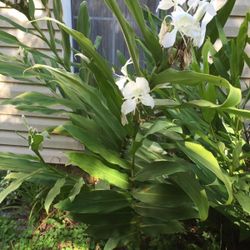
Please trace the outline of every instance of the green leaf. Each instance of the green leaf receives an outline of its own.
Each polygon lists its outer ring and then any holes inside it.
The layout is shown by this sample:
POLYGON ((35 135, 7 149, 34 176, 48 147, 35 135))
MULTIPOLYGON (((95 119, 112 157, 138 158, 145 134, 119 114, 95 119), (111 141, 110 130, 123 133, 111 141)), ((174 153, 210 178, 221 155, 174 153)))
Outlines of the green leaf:
POLYGON ((244 58, 246 63, 249 68, 250 68, 250 58, 245 52, 244 54, 244 58))
POLYGON ((207 82, 215 86, 216 86, 228 89, 228 94, 226 100, 221 104, 220 105, 216 104, 211 105, 210 107, 219 109, 222 108, 229 108, 233 107, 237 105, 241 102, 241 90, 238 88, 236 88, 230 84, 227 80, 221 77, 207 74, 200 73, 192 71, 187 70, 185 71, 179 71, 172 69, 168 69, 152 78, 152 82, 155 86, 158 84, 163 84, 169 82, 173 84, 188 85, 194 86, 199 84, 203 84, 207 82))
POLYGON ((211 152, 206 149, 201 145, 197 143, 189 142, 185 142, 185 144, 184 145, 178 144, 178 145, 183 152, 195 163, 199 166, 203 168, 207 169, 214 173, 217 178, 223 182, 227 190, 228 195, 228 199, 225 204, 229 204, 231 203, 233 199, 232 186, 232 182, 226 172, 223 172, 219 165, 217 160, 211 152))
POLYGON ((77 19, 77 30, 83 34, 84 34, 85 37, 89 37, 90 33, 90 21, 88 11, 88 5, 86 1, 82 1, 80 5, 79 12, 77 19))
POLYGON ((36 157, 28 155, 23 155, 7 153, 0 153, 0 170, 20 172, 25 174, 29 174, 36 171, 37 170, 39 170, 39 172, 35 174, 32 178, 37 178, 35 183, 39 183, 55 181, 56 179, 60 178, 66 174, 63 171, 62 173, 58 170, 53 171, 53 166, 48 165, 50 164, 43 163, 36 157))
POLYGON ((26 65, 20 62, 17 61, 19 60, 10 60, 12 59, 8 57, 4 58, 1 55, 0 60, 0 74, 14 78, 19 79, 25 79, 26 81, 35 76, 36 76, 36 72, 32 71, 25 72, 29 66, 26 65))
POLYGON ((125 160, 121 159, 118 153, 110 149, 106 148, 105 147, 98 139, 98 137, 94 134, 90 134, 89 131, 85 131, 82 129, 76 126, 72 125, 68 124, 70 125, 64 125, 63 128, 73 137, 84 145, 86 146, 86 148, 94 153, 98 154, 106 160, 112 164, 116 164, 122 168, 128 169, 130 168, 129 164, 125 160))
POLYGON ((208 216, 209 206, 207 195, 205 190, 203 189, 193 173, 191 172, 186 172, 184 173, 179 173, 172 177, 178 185, 192 200, 196 206, 199 212, 199 216, 202 221, 206 220, 208 216))
POLYGON ((35 5, 33 0, 29 0, 28 4, 29 10, 29 15, 31 20, 34 20, 35 18, 35 5))
POLYGON ((219 36, 218 31, 216 27, 216 20, 220 23, 223 28, 225 25, 234 7, 236 0, 228 0, 224 5, 218 12, 215 20, 215 18, 209 23, 207 27, 207 31, 206 35, 210 37, 211 38, 211 42, 214 43, 219 36))
POLYGON ((112 237, 110 238, 109 238, 105 245, 104 249, 102 250, 111 250, 115 249, 118 245, 120 241, 120 238, 118 237, 112 237))
POLYGON ((53 12, 55 16, 55 17, 58 21, 63 22, 63 9, 62 5, 61 0, 53 0, 53 12))
POLYGON ((64 64, 66 67, 68 71, 70 71, 71 63, 71 47, 70 38, 68 34, 63 30, 61 31, 62 35, 62 43, 64 59, 64 64))
POLYGON ((155 179, 164 175, 168 176, 171 175, 181 172, 185 172, 191 170, 193 166, 187 162, 183 161, 184 162, 178 161, 171 162, 167 161, 157 161, 151 163, 135 175, 135 180, 140 181, 144 181, 151 180, 155 179))
POLYGON ((39 162, 38 158, 33 156, 25 155, 12 154, 0 153, 0 170, 23 172, 24 173, 29 173, 35 171, 35 170, 40 169, 46 168, 46 164, 39 162))
POLYGON ((142 218, 142 222, 140 224, 140 228, 144 233, 148 235, 157 236, 160 234, 172 234, 181 233, 185 231, 184 227, 183 226, 180 222, 173 220, 166 222, 161 221, 154 218, 142 218))
POLYGON ((68 27, 64 24, 52 18, 41 18, 43 19, 39 19, 36 21, 42 20, 51 21, 57 23, 61 28, 75 39, 78 43, 80 47, 85 53, 85 54, 89 59, 93 59, 93 64, 97 64, 95 65, 100 68, 100 71, 99 71, 104 78, 109 80, 113 83, 113 74, 111 69, 109 65, 106 60, 99 55, 92 43, 88 38, 81 33, 68 27))
POLYGON ((22 31, 26 33, 26 32, 28 33, 32 33, 32 31, 19 24, 15 22, 11 19, 6 16, 0 15, 0 20, 1 20, 8 23, 12 26, 18 30, 22 31))
POLYGON ((96 82, 106 100, 106 102, 110 109, 109 110, 115 114, 120 118, 120 106, 122 102, 120 93, 114 81, 112 69, 105 59, 98 53, 95 47, 90 40, 81 33, 75 30, 69 28, 62 23, 54 19, 50 18, 43 18, 36 21, 43 20, 52 21, 58 24, 60 28, 64 30, 68 34, 72 36, 74 40, 78 43, 81 50, 84 51, 84 55, 90 60, 90 63, 86 65, 93 73, 96 79, 96 82))
POLYGON ((234 38, 231 42, 230 64, 231 82, 232 82, 237 86, 240 88, 240 77, 241 77, 244 66, 244 60, 241 59, 245 56, 244 55, 248 36, 248 24, 250 21, 250 13, 247 13, 247 14, 243 22, 240 27, 239 32, 236 38, 234 38))
POLYGON ((120 9, 118 4, 116 0, 104 0, 107 5, 112 11, 112 12, 116 17, 119 23, 125 39, 127 46, 129 52, 134 65, 137 76, 141 76, 142 75, 141 73, 139 61, 139 53, 136 44, 136 35, 133 29, 127 21, 124 16, 120 9))
POLYGON ((46 107, 58 105, 60 104, 72 109, 76 108, 80 108, 78 106, 74 105, 75 104, 71 102, 65 98, 63 99, 56 95, 51 96, 47 95, 37 92, 26 92, 24 93, 19 95, 14 98, 4 101, 3 104, 9 104, 17 106, 21 106, 25 104, 28 105, 36 106, 36 105, 40 106, 44 106, 46 107))
POLYGON ((97 89, 81 81, 79 77, 74 74, 58 69, 54 68, 44 65, 34 65, 31 69, 44 69, 48 70, 57 81, 57 82, 64 91, 66 93, 67 93, 72 102, 77 102, 79 108, 86 109, 85 102, 88 108, 94 110, 97 116, 95 121, 100 123, 104 129, 106 129, 108 134, 113 133, 113 139, 116 139, 120 141, 124 139, 125 133, 124 127, 121 124, 119 118, 115 117, 109 108, 102 104, 106 101, 103 96, 97 90, 97 89))
POLYGON ((185 205, 173 207, 166 207, 150 205, 143 203, 138 203, 134 205, 134 207, 135 211, 140 215, 144 217, 148 217, 156 219, 167 222, 173 220, 184 220, 188 219, 197 218, 198 216, 196 209, 189 205, 185 205))
POLYGON ((6 197, 11 193, 18 189, 22 184, 25 181, 29 179, 34 175, 40 172, 40 170, 37 170, 31 173, 26 174, 22 174, 19 178, 14 181, 6 188, 2 191, 0 193, 0 205, 6 197))
POLYGON ((80 177, 78 181, 79 182, 76 182, 71 191, 69 195, 69 198, 71 202, 75 199, 75 198, 80 192, 82 188, 85 183, 82 177, 80 177))
POLYGON ((73 164, 77 166, 91 175, 91 176, 105 180, 111 184, 112 184, 123 189, 127 189, 129 186, 128 178, 127 174, 125 174, 117 170, 111 168, 105 164, 100 160, 97 158, 93 156, 82 153, 70 152, 66 154, 71 164, 73 164))
POLYGON ((244 118, 248 118, 249 120, 250 116, 250 110, 243 109, 229 108, 224 110, 226 111, 226 112, 237 115, 238 116, 244 118))
POLYGON ((156 64, 161 60, 162 54, 162 50, 160 45, 159 42, 158 36, 155 36, 152 32, 147 26, 144 17, 142 8, 139 3, 138 0, 125 0, 125 2, 128 8, 133 16, 139 27, 142 33, 145 40, 145 45, 153 56, 155 60, 156 64))
POLYGON ((52 203, 59 194, 60 194, 61 190, 61 189, 64 185, 66 181, 66 179, 64 178, 60 178, 62 179, 58 179, 53 187, 52 187, 47 195, 44 203, 45 210, 48 214, 51 205, 52 203))
POLYGON ((192 207, 192 202, 185 192, 177 186, 176 186, 169 184, 147 184, 137 189, 132 193, 133 197, 141 202, 155 206, 164 207, 174 207, 184 205, 184 206, 188 204, 192 207))
POLYGON ((244 191, 239 191, 233 195, 235 195, 235 197, 241 206, 244 211, 250 215, 250 198, 249 193, 245 193, 244 191))
POLYGON ((0 41, 1 41, 10 45, 10 44, 14 45, 23 46, 23 44, 15 37, 17 36, 14 36, 2 30, 0 30, 0 41))
POLYGON ((69 198, 56 204, 56 208, 72 212, 72 213, 87 214, 104 214, 113 212, 129 206, 128 198, 121 193, 115 191, 109 190, 108 191, 104 190, 99 190, 95 191, 91 191, 85 192, 83 191, 75 197, 74 201, 72 203, 69 198))

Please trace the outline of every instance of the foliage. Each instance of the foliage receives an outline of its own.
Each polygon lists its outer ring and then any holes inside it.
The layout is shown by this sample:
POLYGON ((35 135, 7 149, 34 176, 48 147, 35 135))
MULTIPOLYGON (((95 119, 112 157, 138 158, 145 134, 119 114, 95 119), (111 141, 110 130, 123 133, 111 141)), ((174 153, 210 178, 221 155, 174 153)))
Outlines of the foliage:
POLYGON ((90 249, 88 250, 94 249, 95 242, 87 237, 85 231, 87 226, 83 225, 74 223, 64 214, 57 212, 52 214, 44 219, 42 221, 38 228, 34 229, 28 227, 24 224, 20 222, 16 223, 16 221, 10 218, 6 217, 0 217, 1 225, 0 229, 1 229, 0 243, 1 249, 5 250, 10 249, 76 249, 83 250, 90 249))
MULTIPOLYGON (((114 74, 112 67, 97 51, 95 46, 89 39, 89 20, 85 3, 80 7, 78 31, 67 27, 62 21, 62 7, 60 1, 54 0, 55 20, 45 1, 41 1, 48 12, 48 17, 40 20, 34 20, 33 0, 29 0, 28 5, 11 6, 24 13, 32 26, 27 32, 43 40, 49 47, 54 56, 46 55, 22 43, 15 37, 1 30, 0 41, 19 46, 23 49, 23 56, 18 58, 0 54, 0 74, 31 82, 37 79, 51 91, 50 95, 32 92, 24 93, 3 103, 13 105, 21 111, 38 112, 44 114, 65 114, 69 119, 66 124, 53 128, 48 128, 48 133, 65 135, 73 138, 85 146, 85 151, 65 153, 70 163, 79 169, 80 175, 71 174, 44 161, 39 151, 46 134, 29 128, 28 144, 35 156, 0 153, 0 170, 10 171, 6 178, 13 180, 9 186, 0 193, 0 201, 4 200, 10 193, 16 190, 25 182, 38 183, 46 188, 45 208, 48 213, 54 203, 58 209, 69 212, 74 219, 88 224, 87 234, 103 239, 108 239, 105 250, 125 245, 130 249, 137 249, 143 236, 154 236, 160 234, 174 234, 184 231, 183 221, 196 218, 205 221, 211 207, 229 216, 228 207, 238 205, 245 213, 249 214, 249 140, 243 118, 250 118, 250 111, 245 109, 249 96, 249 90, 241 90, 240 79, 244 65, 249 59, 244 50, 249 40, 247 34, 250 17, 248 13, 236 38, 226 38, 223 31, 225 12, 229 15, 233 6, 226 3, 214 19, 223 47, 216 52, 212 42, 214 39, 207 36, 205 42, 201 48, 194 47, 191 40, 177 36, 173 47, 167 49, 161 47, 158 37, 161 21, 149 11, 143 10, 137 0, 123 0, 141 31, 140 37, 125 18, 115 0, 105 0, 106 4, 117 18, 124 36, 132 62, 121 70, 126 70, 124 88, 119 89, 116 83, 123 78, 114 74), (71 62, 70 36, 79 44, 79 51, 74 50, 80 59, 79 63, 71 62), (135 89, 131 83, 138 82, 138 78, 143 80, 146 91, 135 89), (46 37, 39 26, 40 22, 46 22, 50 37, 46 37), (82 178, 85 172, 94 177, 96 182, 89 183, 82 178), (61 33, 62 41, 54 40, 55 24, 61 33), (154 98, 154 105, 149 105, 145 98, 149 95, 154 98), (128 99, 132 109, 120 109, 128 99), (62 46, 63 56, 58 54, 56 46, 62 46), (75 67, 79 73, 71 73, 71 67, 75 67), (128 89, 130 95, 125 94, 125 87, 130 85, 128 89)), ((24 28, 2 15, 0 18, 16 28, 23 30, 24 28)), ((211 32, 208 25, 207 35, 211 32)))

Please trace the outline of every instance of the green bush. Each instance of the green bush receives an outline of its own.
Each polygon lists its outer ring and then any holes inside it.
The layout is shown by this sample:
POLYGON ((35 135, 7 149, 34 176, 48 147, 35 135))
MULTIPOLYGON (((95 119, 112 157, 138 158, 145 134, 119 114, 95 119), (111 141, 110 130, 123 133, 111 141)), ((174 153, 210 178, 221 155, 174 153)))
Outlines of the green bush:
MULTIPOLYGON (((139 4, 139 0, 123 0, 142 34, 138 36, 126 19, 115 0, 104 1, 118 20, 131 57, 117 75, 113 72, 112 67, 97 51, 95 46, 89 39, 89 21, 86 1, 81 4, 78 20, 78 31, 67 27, 62 21, 62 10, 61 1, 54 0, 54 20, 47 5, 47 1, 42 1, 49 14, 42 20, 47 22, 50 38, 46 38, 39 25, 40 20, 34 20, 33 0, 20 5, 9 4, 23 13, 31 21, 32 29, 27 29, 28 33, 38 37, 48 45, 55 56, 48 56, 23 44, 13 36, 1 30, 0 41, 20 46, 23 50, 22 58, 0 54, 0 74, 32 82, 36 78, 51 91, 51 95, 32 92, 24 93, 3 103, 15 105, 18 110, 51 114, 67 114, 68 122, 63 125, 41 132, 29 127, 27 143, 36 156, 0 153, 0 169, 11 171, 6 177, 14 181, 0 194, 0 202, 25 182, 38 183, 46 188, 44 207, 48 214, 52 205, 63 211, 68 211, 74 220, 88 224, 87 233, 99 239, 108 239, 105 249, 113 249, 118 246, 124 246, 134 250, 142 247, 144 237, 154 238, 160 234, 173 234, 185 232, 183 222, 192 219, 206 220, 211 209, 231 218, 229 210, 239 206, 241 211, 249 215, 249 141, 243 118, 250 118, 250 111, 244 108, 249 99, 249 90, 241 90, 240 79, 243 69, 244 62, 249 63, 249 58, 244 51, 249 40, 247 33, 250 16, 248 12, 236 38, 226 38, 222 29, 236 1, 228 1, 216 14, 215 18, 204 26, 204 21, 211 13, 211 4, 207 2, 191 9, 195 15, 197 7, 202 15, 195 19, 185 12, 180 12, 189 20, 178 26, 182 19, 175 20, 180 13, 173 14, 170 20, 168 15, 162 20, 139 4), (85 146, 85 151, 66 152, 69 163, 79 169, 79 173, 75 174, 45 162, 40 151, 42 144, 49 133, 64 135, 74 138, 85 146), (71 53, 70 36, 79 44, 79 51, 75 52, 81 63, 71 62, 71 53), (54 40, 55 33, 52 23, 61 30, 62 41, 54 40), (218 37, 222 40, 222 48, 218 51, 212 46, 218 37), (57 53, 56 46, 63 46, 63 58, 57 53), (95 181, 89 182, 83 178, 87 172, 95 181), (201 47, 202 33, 206 32, 205 41, 201 47), (75 67, 79 73, 71 73, 71 67, 75 67), (201 33, 195 37, 197 29, 201 33), (57 104, 63 107, 56 110, 57 104)), ((2 18, 15 28, 25 29, 2 15, 2 18)), ((249 234, 249 227, 241 227, 242 234, 249 234)))

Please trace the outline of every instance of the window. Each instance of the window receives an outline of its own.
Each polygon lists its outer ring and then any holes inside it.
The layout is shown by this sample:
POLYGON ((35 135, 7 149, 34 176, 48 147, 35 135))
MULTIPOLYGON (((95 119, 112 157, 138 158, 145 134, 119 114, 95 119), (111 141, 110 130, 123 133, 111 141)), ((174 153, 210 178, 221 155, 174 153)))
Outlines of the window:
MULTIPOLYGON (((101 47, 100 45, 99 51, 106 59, 112 63, 116 63, 117 61, 116 53, 119 49, 123 54, 127 55, 127 51, 125 43, 121 31, 120 33, 120 28, 115 18, 112 14, 108 7, 107 8, 103 0, 88 0, 88 6, 91 23, 91 40, 94 41, 98 35, 102 37, 101 47)), ((79 6, 82 0, 71 0, 72 17, 72 24, 75 29, 76 26, 77 16, 78 14, 79 6)), ((134 24, 124 3, 124 0, 117 0, 117 1, 126 17, 130 22, 133 26, 134 24)), ((141 0, 141 4, 146 4, 153 11, 155 11, 157 6, 157 0, 141 0)))

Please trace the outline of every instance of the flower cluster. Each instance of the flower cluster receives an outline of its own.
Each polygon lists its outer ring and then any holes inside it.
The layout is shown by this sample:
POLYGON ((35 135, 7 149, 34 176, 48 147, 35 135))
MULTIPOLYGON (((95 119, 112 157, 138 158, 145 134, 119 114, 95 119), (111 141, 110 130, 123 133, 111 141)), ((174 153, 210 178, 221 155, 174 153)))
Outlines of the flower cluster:
POLYGON ((174 9, 170 16, 165 17, 170 17, 171 21, 171 26, 170 28, 164 19, 159 35, 159 39, 161 44, 164 48, 169 48, 173 46, 176 40, 177 34, 178 33, 182 36, 185 43, 187 38, 191 39, 194 46, 199 47, 203 44, 205 37, 207 24, 211 21, 216 14, 216 0, 178 0, 161 0, 159 4, 157 9, 168 10, 173 7, 174 9))
POLYGON ((128 75, 127 66, 133 62, 129 59, 126 64, 122 67, 121 71, 123 75, 121 76, 117 79, 116 84, 120 90, 123 96, 124 100, 124 101, 121 108, 122 116, 122 122, 124 126, 127 122, 126 115, 130 113, 135 113, 137 105, 141 103, 142 104, 149 107, 153 108, 155 104, 154 100, 150 94, 150 89, 149 84, 146 78, 142 77, 136 77, 135 81, 131 80, 128 75))

